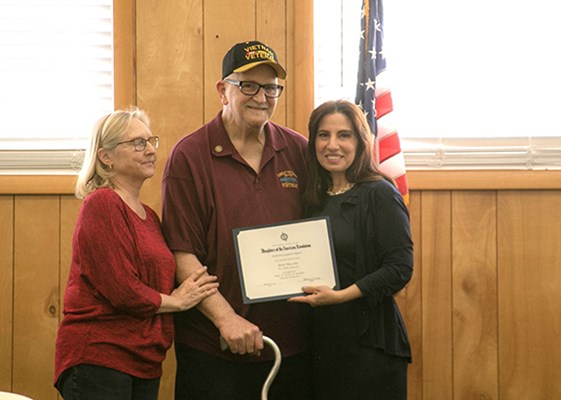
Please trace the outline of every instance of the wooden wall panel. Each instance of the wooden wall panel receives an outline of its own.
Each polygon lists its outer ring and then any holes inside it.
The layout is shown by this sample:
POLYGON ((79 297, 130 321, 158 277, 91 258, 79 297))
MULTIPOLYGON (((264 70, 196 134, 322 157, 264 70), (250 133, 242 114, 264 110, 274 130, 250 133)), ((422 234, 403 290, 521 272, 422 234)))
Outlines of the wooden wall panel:
POLYGON ((438 192, 427 191, 422 193, 422 211, 420 225, 422 240, 421 244, 422 292, 422 340, 423 400, 449 400, 453 398, 453 364, 452 321, 452 290, 451 286, 452 278, 451 207, 451 193, 446 191, 438 192))
MULTIPOLYGON (((255 39, 259 40, 272 47, 275 51, 281 65, 287 69, 287 53, 288 49, 287 45, 286 22, 286 0, 256 0, 256 32, 255 39)), ((279 99, 275 113, 272 120, 282 125, 287 125, 287 100, 286 93, 283 93, 279 99)), ((284 81, 280 80, 279 83, 286 86, 284 81)), ((290 77, 287 70, 287 80, 290 77)))
POLYGON ((313 16, 314 0, 287 0, 288 9, 288 30, 289 44, 293 47, 287 64, 290 68, 289 92, 286 96, 290 99, 289 109, 291 112, 288 116, 289 126, 307 137, 308 137, 307 126, 310 114, 314 108, 314 59, 313 16))
POLYGON ((499 193, 498 235, 499 283, 499 329, 500 391, 502 400, 529 399, 561 399, 561 381, 558 374, 561 369, 561 345, 559 341, 561 333, 561 197, 559 191, 508 191, 499 193))
POLYGON ((254 40, 256 36, 256 13, 254 0, 206 0, 204 4, 203 14, 204 38, 204 91, 205 95, 204 102, 204 118, 205 122, 213 118, 221 107, 215 88, 216 82, 222 78, 222 60, 226 52, 236 43, 249 40, 254 40))
POLYGON ((202 0, 146 0, 136 2, 136 20, 137 90, 138 106, 146 111, 151 118, 153 134, 160 136, 160 144, 156 175, 145 183, 142 194, 143 201, 159 212, 161 207, 161 180, 167 155, 178 139, 200 126, 204 122, 203 105, 203 85, 204 79, 203 60, 205 51, 202 40, 202 0))
POLYGON ((13 391, 26 395, 34 399, 56 399, 56 392, 53 386, 55 341, 58 324, 59 287, 60 204, 59 196, 15 196, 14 269, 14 295, 13 380, 13 391))
POLYGON ((497 353, 498 349, 497 316, 496 203, 496 192, 454 192, 452 196, 452 234, 453 262, 452 266, 454 375, 454 399, 480 399, 493 400, 498 399, 498 366, 497 353))
POLYGON ((113 25, 114 35, 114 75, 115 87, 114 91, 115 99, 114 101, 116 109, 120 109, 125 108, 136 103, 136 74, 135 55, 136 47, 134 41, 135 22, 134 7, 135 0, 121 0, 113 2, 114 21, 113 25))
POLYGON ((422 346, 422 276, 421 253, 422 244, 421 229, 421 194, 418 192, 411 192, 409 208, 411 223, 411 228, 414 245, 414 269, 413 276, 407 287, 395 297, 406 324, 411 345, 412 351, 413 363, 409 365, 408 372, 408 400, 422 400, 423 369, 422 346))
POLYGON ((10 391, 12 384, 12 362, 13 326, 12 322, 13 312, 13 246, 14 224, 13 208, 14 206, 14 196, 0 196, 0 391, 10 391))

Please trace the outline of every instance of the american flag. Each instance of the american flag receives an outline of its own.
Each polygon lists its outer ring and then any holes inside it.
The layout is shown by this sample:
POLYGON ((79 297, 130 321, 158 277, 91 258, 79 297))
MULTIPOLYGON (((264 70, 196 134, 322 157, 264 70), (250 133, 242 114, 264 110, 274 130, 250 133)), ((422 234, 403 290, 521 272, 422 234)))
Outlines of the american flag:
POLYGON ((382 172, 394 179, 407 205, 409 197, 404 157, 402 152, 394 118, 392 98, 386 75, 386 61, 383 51, 383 7, 382 0, 364 0, 361 19, 361 33, 359 63, 357 85, 356 102, 363 110, 370 126, 375 136, 375 148, 374 155, 376 164, 382 172))

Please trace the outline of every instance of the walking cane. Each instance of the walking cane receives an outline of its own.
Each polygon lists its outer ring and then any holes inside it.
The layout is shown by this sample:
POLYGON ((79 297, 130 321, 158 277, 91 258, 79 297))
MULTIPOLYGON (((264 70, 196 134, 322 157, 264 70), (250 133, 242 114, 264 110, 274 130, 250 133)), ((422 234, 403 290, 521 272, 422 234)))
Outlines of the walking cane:
MULTIPOLYGON (((264 383, 261 393, 261 400, 268 400, 268 392, 270 387, 280 368, 282 358, 280 350, 277 344, 270 338, 266 336, 263 336, 263 342, 272 348, 275 356, 274 362, 272 367, 264 383)), ((221 348, 223 351, 227 349, 228 346, 225 340, 221 336, 220 339, 221 348)))
POLYGON ((271 385, 279 370, 281 363, 281 359, 282 359, 280 350, 277 344, 270 338, 266 336, 263 336, 263 342, 270 346, 274 352, 275 356, 274 362, 273 366, 266 379, 262 389, 261 396, 261 400, 267 400, 268 396, 268 392, 271 385))

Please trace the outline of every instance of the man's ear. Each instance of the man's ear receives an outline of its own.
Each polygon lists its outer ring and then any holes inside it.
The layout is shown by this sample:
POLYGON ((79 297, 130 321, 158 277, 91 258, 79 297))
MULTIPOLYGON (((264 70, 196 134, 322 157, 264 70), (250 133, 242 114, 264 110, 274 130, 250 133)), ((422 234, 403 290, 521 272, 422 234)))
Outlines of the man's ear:
POLYGON ((226 105, 228 104, 228 100, 226 94, 226 85, 224 81, 222 80, 218 80, 215 85, 217 93, 220 99, 220 101, 222 105, 226 105))

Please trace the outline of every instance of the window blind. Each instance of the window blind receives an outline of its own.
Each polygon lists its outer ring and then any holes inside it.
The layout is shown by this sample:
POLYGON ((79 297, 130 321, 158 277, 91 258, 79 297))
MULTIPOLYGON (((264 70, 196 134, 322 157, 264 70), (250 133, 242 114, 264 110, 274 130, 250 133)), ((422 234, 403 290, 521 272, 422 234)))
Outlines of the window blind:
POLYGON ((0 127, 0 174, 73 174, 80 168, 84 150, 87 144, 95 121, 103 114, 114 109, 113 71, 113 9, 111 0, 0 0, 0 111, 2 115, 0 127))

